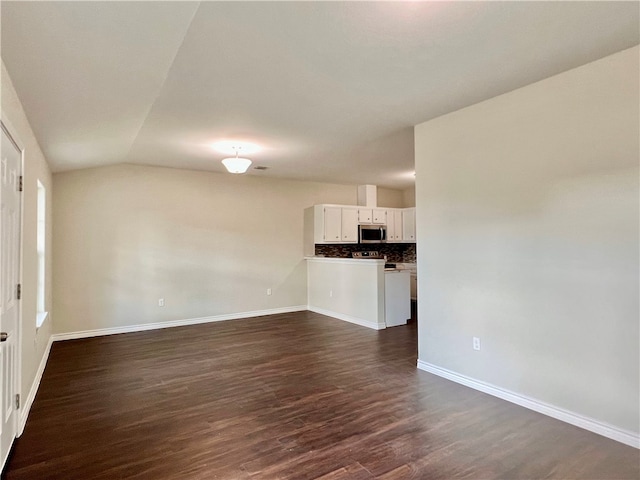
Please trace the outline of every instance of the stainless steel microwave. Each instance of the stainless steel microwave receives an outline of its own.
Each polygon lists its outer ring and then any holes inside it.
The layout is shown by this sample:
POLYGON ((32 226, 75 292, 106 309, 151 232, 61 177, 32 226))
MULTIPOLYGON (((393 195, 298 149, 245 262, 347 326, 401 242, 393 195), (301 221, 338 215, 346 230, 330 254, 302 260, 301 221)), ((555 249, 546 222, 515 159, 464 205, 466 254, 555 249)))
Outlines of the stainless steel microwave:
POLYGON ((360 243, 385 243, 387 239, 387 233, 385 225, 359 225, 359 234, 358 238, 360 243))

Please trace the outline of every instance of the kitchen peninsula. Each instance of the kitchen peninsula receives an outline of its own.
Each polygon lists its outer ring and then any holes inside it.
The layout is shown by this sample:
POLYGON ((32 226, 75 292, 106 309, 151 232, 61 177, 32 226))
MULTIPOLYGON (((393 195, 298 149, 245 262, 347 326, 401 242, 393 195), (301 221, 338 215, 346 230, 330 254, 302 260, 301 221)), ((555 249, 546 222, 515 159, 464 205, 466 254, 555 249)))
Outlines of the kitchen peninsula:
POLYGON ((309 310, 363 326, 378 330, 393 326, 405 324, 410 317, 410 296, 409 292, 410 276, 409 270, 400 268, 385 269, 385 259, 363 258, 336 258, 312 256, 306 257, 308 282, 308 306, 309 310))

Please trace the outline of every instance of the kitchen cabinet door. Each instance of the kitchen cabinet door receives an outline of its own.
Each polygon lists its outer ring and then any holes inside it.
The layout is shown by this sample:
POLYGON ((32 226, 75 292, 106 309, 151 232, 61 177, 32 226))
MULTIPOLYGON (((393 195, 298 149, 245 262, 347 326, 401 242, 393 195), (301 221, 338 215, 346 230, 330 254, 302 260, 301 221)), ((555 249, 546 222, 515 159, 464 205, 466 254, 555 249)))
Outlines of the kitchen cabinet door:
POLYGON ((358 219, 359 223, 364 224, 368 224, 372 223, 372 209, 368 209, 364 208, 366 209, 358 209, 358 219))
POLYGON ((388 226, 393 225, 392 237, 390 237, 391 241, 396 242, 401 242, 403 238, 403 214, 402 210, 390 210, 388 213, 389 222, 388 220, 388 226))
POLYGON ((342 241, 343 243, 352 242, 358 242, 358 208, 344 208, 343 206, 342 210, 341 229, 342 241))
POLYGON ((396 209, 387 209, 387 242, 394 243, 401 242, 403 237, 402 224, 402 210, 396 209))
POLYGON ((407 208, 402 211, 402 221, 403 241, 408 242, 416 242, 415 219, 415 208, 407 208))
POLYGON ((324 207, 324 240, 327 242, 341 242, 342 220, 342 207, 324 207))
POLYGON ((397 242, 401 242, 402 240, 402 210, 395 210, 393 214, 393 218, 394 228, 396 235, 395 241, 397 242))
POLYGON ((372 223, 375 224, 379 224, 383 225, 387 224, 387 210, 385 209, 373 209, 372 212, 372 223))
POLYGON ((387 242, 391 243, 395 242, 395 231, 394 214, 394 210, 392 209, 388 209, 387 212, 387 242))

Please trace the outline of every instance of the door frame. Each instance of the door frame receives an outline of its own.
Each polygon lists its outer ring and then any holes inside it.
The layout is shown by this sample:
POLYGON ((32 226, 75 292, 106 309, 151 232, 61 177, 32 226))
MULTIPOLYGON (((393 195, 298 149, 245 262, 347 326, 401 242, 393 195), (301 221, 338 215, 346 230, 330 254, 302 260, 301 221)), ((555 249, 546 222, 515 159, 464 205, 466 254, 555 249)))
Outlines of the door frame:
MULTIPOLYGON (((25 219, 24 212, 24 201, 26 185, 24 171, 25 173, 25 152, 24 143, 17 133, 17 131, 9 120, 4 110, 0 110, 0 128, 3 129, 20 152, 20 174, 23 179, 23 188, 20 197, 20 213, 18 251, 19 260, 18 265, 18 281, 22 286, 22 291, 24 292, 23 272, 24 268, 23 244, 24 240, 24 223, 25 219)), ((14 375, 14 387, 16 394, 20 394, 20 408, 16 409, 14 418, 15 430, 14 442, 23 432, 24 426, 21 420, 25 399, 22 394, 22 349, 23 327, 23 307, 21 298, 18 303, 17 327, 16 356, 14 375)), ((0 465, 0 471, 3 471, 6 464, 0 465)))

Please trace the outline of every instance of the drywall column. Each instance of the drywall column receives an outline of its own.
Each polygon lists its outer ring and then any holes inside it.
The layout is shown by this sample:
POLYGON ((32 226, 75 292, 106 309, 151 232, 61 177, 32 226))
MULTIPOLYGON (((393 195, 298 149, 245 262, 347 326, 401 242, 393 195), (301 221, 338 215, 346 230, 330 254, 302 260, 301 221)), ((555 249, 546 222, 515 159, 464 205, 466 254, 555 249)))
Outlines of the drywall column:
POLYGON ((598 428, 611 429, 622 441, 637 438, 640 419, 638 231, 639 90, 638 86, 640 48, 636 47, 422 124, 415 128, 417 181, 416 185, 419 293, 419 360, 423 368, 438 368, 569 412, 598 428), (481 351, 472 349, 473 336, 481 337, 481 351))

